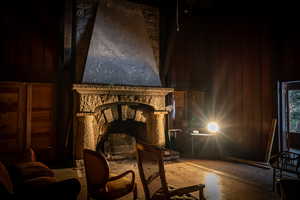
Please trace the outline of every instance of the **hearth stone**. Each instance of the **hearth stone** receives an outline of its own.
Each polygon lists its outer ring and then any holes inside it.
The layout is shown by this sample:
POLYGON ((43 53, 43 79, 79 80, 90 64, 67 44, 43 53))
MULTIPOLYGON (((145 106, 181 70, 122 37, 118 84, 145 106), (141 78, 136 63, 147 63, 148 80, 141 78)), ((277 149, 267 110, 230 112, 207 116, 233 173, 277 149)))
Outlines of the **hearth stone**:
POLYGON ((136 146, 136 142, 135 138, 127 134, 123 133, 110 133, 112 134, 108 134, 106 141, 104 141, 104 153, 106 156, 108 160, 114 160, 131 159, 135 158, 136 153, 135 146, 136 146))

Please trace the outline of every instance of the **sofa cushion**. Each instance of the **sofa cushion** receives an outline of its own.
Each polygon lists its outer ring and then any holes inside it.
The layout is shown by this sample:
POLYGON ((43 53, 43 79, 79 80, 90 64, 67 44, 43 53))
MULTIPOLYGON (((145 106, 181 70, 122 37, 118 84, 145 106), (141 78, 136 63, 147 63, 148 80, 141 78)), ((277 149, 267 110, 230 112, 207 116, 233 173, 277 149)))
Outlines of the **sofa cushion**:
POLYGON ((48 169, 51 171, 48 166, 40 162, 34 161, 32 162, 22 162, 14 165, 16 168, 23 169, 37 167, 48 169))
POLYGON ((40 162, 26 162, 22 163, 19 163, 15 165, 13 165, 10 169, 11 178, 12 178, 14 184, 21 184, 25 182, 27 180, 33 179, 39 177, 54 177, 55 175, 53 171, 44 164, 40 162))

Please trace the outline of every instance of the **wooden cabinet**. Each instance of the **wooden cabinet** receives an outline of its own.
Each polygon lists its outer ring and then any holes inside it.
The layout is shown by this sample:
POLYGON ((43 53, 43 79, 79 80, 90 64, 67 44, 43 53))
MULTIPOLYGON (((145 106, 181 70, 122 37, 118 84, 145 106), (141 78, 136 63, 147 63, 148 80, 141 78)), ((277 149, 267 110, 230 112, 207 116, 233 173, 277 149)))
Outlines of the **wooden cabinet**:
POLYGON ((55 85, 50 83, 39 83, 1 82, 0 85, 0 153, 2 158, 9 155, 11 153, 22 153, 27 148, 31 146, 38 154, 41 151, 47 150, 54 151, 56 142, 55 135, 55 85))

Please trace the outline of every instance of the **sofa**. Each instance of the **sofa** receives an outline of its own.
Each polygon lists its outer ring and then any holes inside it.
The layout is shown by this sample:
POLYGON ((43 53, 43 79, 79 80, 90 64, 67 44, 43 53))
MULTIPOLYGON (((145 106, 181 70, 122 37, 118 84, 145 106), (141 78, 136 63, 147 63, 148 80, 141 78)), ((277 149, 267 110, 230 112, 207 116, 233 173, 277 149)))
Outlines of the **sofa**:
POLYGON ((8 166, 4 164, 0 161, 0 199, 50 199, 56 199, 75 200, 79 194, 81 189, 81 184, 76 178, 72 178, 60 181, 57 180, 54 173, 48 166, 43 163, 36 161, 32 153, 34 151, 30 150, 32 155, 26 159, 20 160, 20 162, 15 163, 8 166))

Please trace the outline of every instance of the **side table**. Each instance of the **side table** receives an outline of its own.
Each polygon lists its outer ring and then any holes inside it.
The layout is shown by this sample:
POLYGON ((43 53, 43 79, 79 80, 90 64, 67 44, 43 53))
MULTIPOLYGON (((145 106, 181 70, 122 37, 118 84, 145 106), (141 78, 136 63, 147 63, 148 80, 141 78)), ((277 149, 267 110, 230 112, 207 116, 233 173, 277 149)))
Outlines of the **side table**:
MULTIPOLYGON (((190 133, 191 139, 191 144, 192 156, 209 157, 219 158, 220 156, 220 152, 218 148, 217 141, 218 133, 196 133, 192 132, 190 133), (201 151, 200 153, 199 151, 197 156, 195 150, 196 149, 195 142, 196 137, 199 142, 201 146, 201 151), (202 155, 200 155, 198 154, 202 154, 202 155), (207 154, 205 155, 203 155, 203 154, 207 154)), ((196 148, 199 149, 199 148, 200 147, 196 148)))

